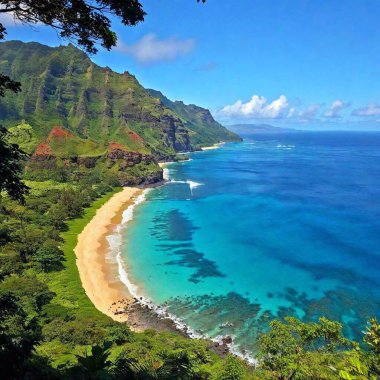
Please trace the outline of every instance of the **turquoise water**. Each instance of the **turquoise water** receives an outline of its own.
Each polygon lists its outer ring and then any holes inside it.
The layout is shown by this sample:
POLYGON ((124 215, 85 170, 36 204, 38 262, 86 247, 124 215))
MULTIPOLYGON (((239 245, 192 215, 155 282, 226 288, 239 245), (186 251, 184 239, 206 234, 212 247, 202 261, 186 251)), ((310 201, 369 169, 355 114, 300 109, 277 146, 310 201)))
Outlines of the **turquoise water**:
POLYGON ((128 266, 129 280, 137 285, 139 294, 150 299, 184 321, 197 333, 213 337, 228 335, 234 336, 234 345, 254 353, 257 335, 267 329, 270 319, 293 315, 308 321, 323 315, 345 323, 345 332, 352 337, 358 338, 366 320, 373 315, 380 315, 380 133, 312 132, 271 135, 246 136, 243 143, 226 144, 220 149, 191 154, 191 161, 168 165, 171 183, 148 192, 145 202, 136 207, 133 220, 124 232, 123 257, 128 266))

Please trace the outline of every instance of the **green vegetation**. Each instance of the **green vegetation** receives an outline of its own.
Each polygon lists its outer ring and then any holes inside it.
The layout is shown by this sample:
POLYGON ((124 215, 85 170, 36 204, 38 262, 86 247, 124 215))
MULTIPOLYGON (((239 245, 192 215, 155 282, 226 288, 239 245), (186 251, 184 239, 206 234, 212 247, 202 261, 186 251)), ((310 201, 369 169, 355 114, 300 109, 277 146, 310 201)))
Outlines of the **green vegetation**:
MULTIPOLYGON (((0 98, 0 114, 8 131, 0 128, 0 379, 112 379, 226 380, 265 379, 294 380, 321 379, 372 380, 380 378, 380 326, 375 319, 369 321, 361 346, 343 337, 341 324, 322 318, 311 323, 304 323, 292 318, 272 322, 269 331, 260 338, 258 356, 259 361, 254 369, 231 354, 222 359, 210 350, 209 342, 188 339, 172 333, 160 333, 150 330, 143 333, 133 333, 126 325, 115 322, 95 309, 83 290, 78 273, 74 251, 78 235, 100 206, 110 198, 120 184, 158 181, 162 176, 156 160, 177 158, 176 153, 221 141, 238 141, 237 137, 218 124, 207 110, 180 102, 172 102, 156 91, 146 91, 130 73, 118 74, 107 68, 99 68, 81 51, 72 46, 52 48, 35 43, 24 44, 15 41, 0 44, 0 98), (23 161, 28 157, 23 151, 31 155, 24 168, 23 161), (19 181, 23 174, 26 185, 19 181)), ((117 15, 125 25, 134 25, 143 20, 145 14, 139 1, 63 1, 4 1, 2 12, 12 12, 20 20, 28 23, 41 22, 57 28, 62 37, 71 37, 89 52, 96 52, 95 43, 100 42, 108 49, 116 44, 116 36, 110 28, 109 14, 117 15)), ((4 39, 5 29, 0 23, 0 39, 4 39)))
POLYGON ((94 170, 102 176, 113 175, 120 185, 152 183, 162 180, 162 173, 156 161, 176 160, 178 152, 185 152, 222 141, 240 141, 239 137, 226 129, 215 121, 208 110, 192 105, 186 106, 181 102, 171 102, 160 93, 146 90, 139 83, 134 76, 128 73, 118 74, 109 69, 96 66, 85 53, 71 45, 53 48, 36 43, 23 43, 18 41, 0 43, 0 71, 20 82, 23 89, 21 93, 9 92, 1 99, 0 110, 3 125, 8 128, 7 139, 9 146, 18 146, 31 157, 26 164, 25 178, 34 181, 45 181, 51 179, 58 182, 73 181, 94 170))
MULTIPOLYGON (((68 130, 76 137, 83 139, 90 139, 92 143, 102 145, 113 142, 121 143, 130 151, 150 152, 158 158, 173 154, 177 151, 186 151, 191 150, 188 138, 188 131, 175 113, 150 96, 130 73, 118 74, 107 68, 102 68, 94 64, 86 54, 72 45, 53 48, 36 43, 24 43, 17 41, 0 43, 0 71, 18 80, 21 84, 23 90, 20 94, 8 93, 0 104, 0 111, 4 125, 12 128, 25 119, 33 128, 35 147, 46 138, 53 127, 58 125, 68 130)), ((71 153, 84 154, 75 150, 71 153)))
POLYGON ((272 322, 270 331, 261 337, 257 356, 260 364, 253 368, 231 354, 222 359, 210 350, 210 342, 188 339, 173 333, 160 333, 150 330, 143 333, 133 333, 126 325, 115 322, 98 311, 87 297, 81 285, 74 252, 78 235, 95 214, 96 210, 120 188, 103 183, 99 177, 89 176, 70 183, 50 181, 26 181, 31 191, 25 198, 25 204, 21 204, 4 195, 1 199, 0 210, 0 364, 3 379, 208 379, 212 380, 267 379, 377 379, 380 375, 380 326, 376 320, 371 320, 364 335, 363 348, 342 336, 340 324, 323 318, 313 323, 304 323, 292 318, 272 322))
POLYGON ((149 94, 153 97, 159 99, 165 106, 169 108, 179 116, 186 127, 191 132, 189 133, 191 144, 195 147, 210 146, 216 143, 223 142, 232 142, 242 140, 236 134, 230 131, 214 120, 209 110, 203 108, 195 105, 194 104, 186 105, 181 101, 171 101, 159 91, 148 89, 149 94))
POLYGON ((27 193, 28 189, 26 185, 21 182, 21 175, 23 170, 22 161, 27 159, 26 153, 19 149, 18 145, 10 142, 8 139, 9 134, 6 129, 0 126, 0 192, 5 191, 14 199, 23 200, 25 194, 27 193))
MULTIPOLYGON (((23 206, 6 196, 1 198, 0 225, 0 366, 3 370, 2 375, 5 379, 41 378, 64 379, 126 379, 130 378, 147 379, 167 379, 210 378, 215 371, 224 371, 220 358, 209 350, 207 342, 187 339, 175 334, 150 331, 140 334, 131 332, 126 325, 115 322, 98 311, 87 297, 81 285, 74 252, 78 234, 94 215, 97 209, 120 188, 106 188, 98 182, 86 180, 73 185, 50 182, 28 182, 31 190, 23 206)), ((239 361, 239 366, 247 367, 239 361)))

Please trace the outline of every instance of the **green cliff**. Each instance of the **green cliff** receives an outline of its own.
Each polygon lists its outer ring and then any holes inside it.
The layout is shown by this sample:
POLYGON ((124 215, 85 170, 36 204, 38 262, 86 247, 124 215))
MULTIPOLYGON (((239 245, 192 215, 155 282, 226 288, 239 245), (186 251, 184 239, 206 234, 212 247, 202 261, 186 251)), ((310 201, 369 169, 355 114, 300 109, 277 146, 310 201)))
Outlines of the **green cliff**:
POLYGON ((57 176, 71 176, 97 169, 101 172, 110 172, 124 185, 156 182, 162 179, 162 172, 157 165, 157 161, 174 159, 177 152, 187 152, 216 142, 238 140, 237 136, 215 122, 208 111, 198 107, 174 103, 175 107, 162 96, 156 97, 141 86, 134 76, 126 72, 120 74, 94 64, 86 54, 72 45, 53 48, 36 43, 25 43, 18 41, 0 43, 0 71, 21 82, 22 90, 20 94, 9 94, 0 101, 0 123, 10 129, 13 141, 19 143, 31 156, 31 161, 27 168, 27 176, 33 179, 44 179, 57 172, 57 176))
POLYGON ((159 91, 151 89, 146 90, 154 97, 160 99, 163 105, 169 108, 179 116, 181 120, 189 131, 190 140, 193 147, 209 146, 216 143, 223 142, 228 142, 241 141, 241 137, 230 131, 214 120, 209 110, 193 104, 186 105, 181 101, 171 101, 159 91))

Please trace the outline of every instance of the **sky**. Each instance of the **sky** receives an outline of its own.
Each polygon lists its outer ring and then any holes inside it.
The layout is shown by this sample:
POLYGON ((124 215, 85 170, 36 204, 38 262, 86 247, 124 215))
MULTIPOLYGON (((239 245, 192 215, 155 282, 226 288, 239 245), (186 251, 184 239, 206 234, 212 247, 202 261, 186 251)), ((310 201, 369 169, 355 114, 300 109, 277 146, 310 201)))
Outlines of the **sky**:
MULTIPOLYGON (((380 0, 208 0, 204 5, 194 0, 141 0, 147 15, 144 22, 135 27, 124 27, 114 18, 113 27, 118 36, 118 46, 110 52, 100 49, 97 55, 91 57, 93 61, 102 66, 108 66, 118 72, 128 71, 136 76, 143 86, 159 90, 172 100, 180 100, 209 108, 216 119, 226 125, 241 123, 260 123, 304 129, 380 129, 380 0)), ((11 17, 2 15, 0 21, 7 26, 7 40, 37 41, 53 46, 68 43, 59 39, 56 32, 41 26, 29 27, 14 23, 11 17)))

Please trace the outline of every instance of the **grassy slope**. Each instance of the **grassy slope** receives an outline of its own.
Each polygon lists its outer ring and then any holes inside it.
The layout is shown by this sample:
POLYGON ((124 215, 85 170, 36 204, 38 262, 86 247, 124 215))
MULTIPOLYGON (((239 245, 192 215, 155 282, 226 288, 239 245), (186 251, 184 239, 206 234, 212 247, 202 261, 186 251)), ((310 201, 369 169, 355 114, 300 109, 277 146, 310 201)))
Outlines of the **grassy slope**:
POLYGON ((68 221, 69 230, 61 234, 64 241, 61 247, 65 254, 65 268, 61 271, 50 274, 40 274, 47 282, 50 289, 56 293, 56 297, 52 300, 52 304, 63 306, 67 308, 74 309, 77 315, 103 318, 109 320, 109 317, 98 311, 87 296, 82 285, 76 263, 76 257, 74 250, 77 243, 77 239, 78 235, 95 215, 97 210, 113 196, 117 192, 122 189, 117 187, 114 191, 105 195, 93 202, 91 206, 85 210, 83 217, 68 221))

